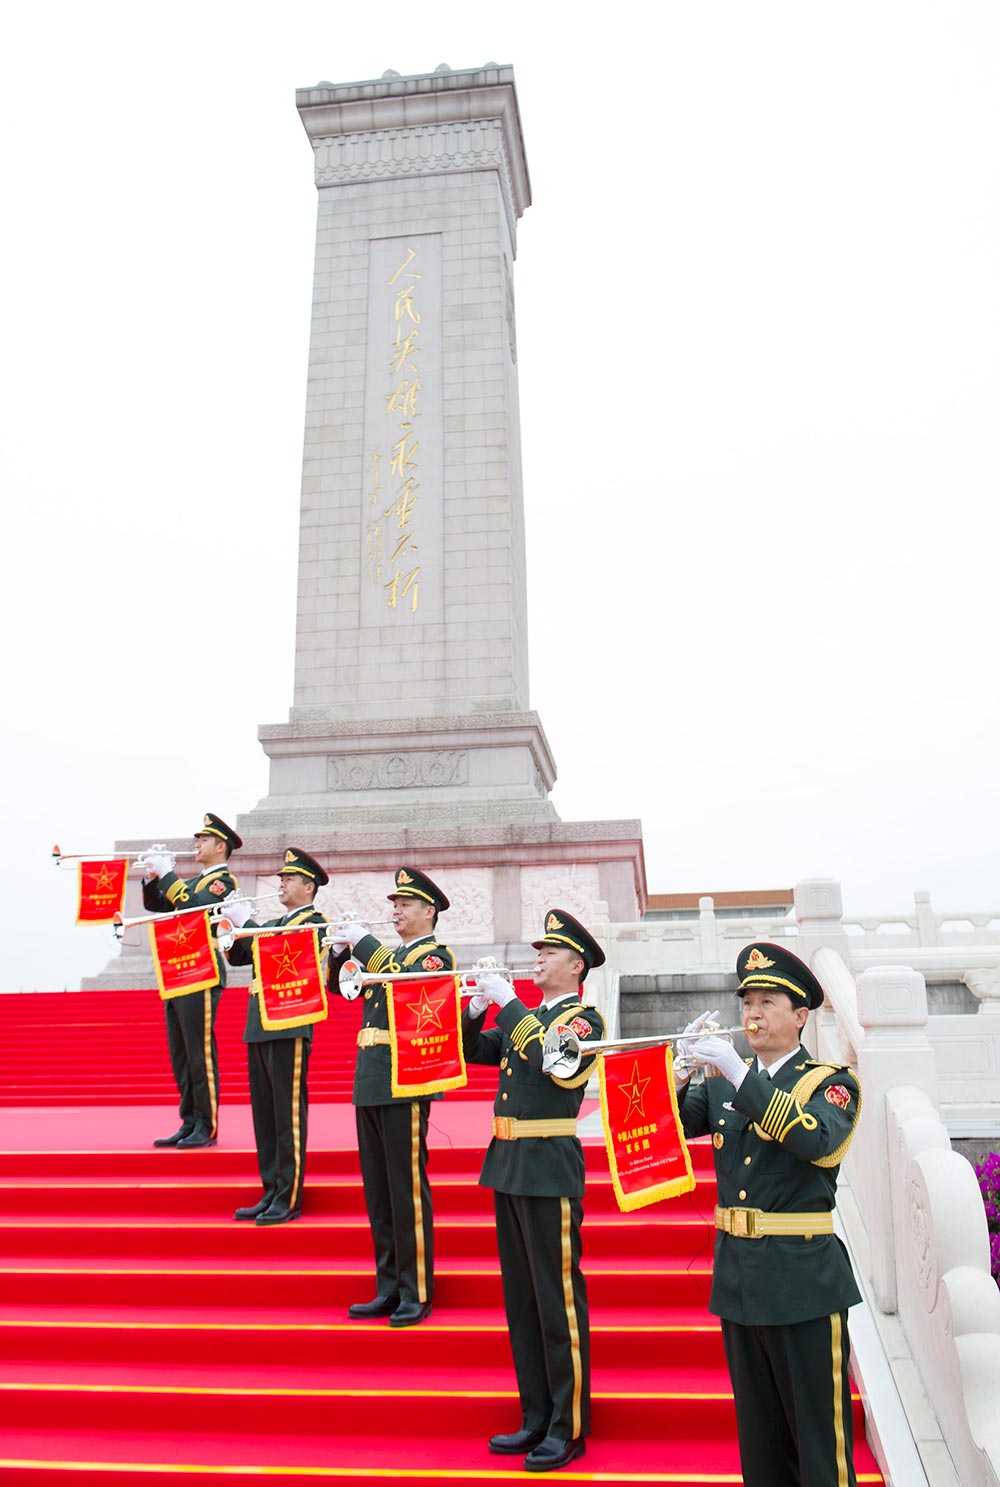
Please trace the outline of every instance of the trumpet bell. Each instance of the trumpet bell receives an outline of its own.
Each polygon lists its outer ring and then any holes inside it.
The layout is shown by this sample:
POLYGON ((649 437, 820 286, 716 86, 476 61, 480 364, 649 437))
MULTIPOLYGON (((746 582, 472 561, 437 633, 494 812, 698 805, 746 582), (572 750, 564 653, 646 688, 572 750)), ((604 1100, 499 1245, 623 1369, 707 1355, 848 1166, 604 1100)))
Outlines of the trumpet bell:
POLYGON ((567 1079, 578 1071, 581 1061, 581 1040, 571 1028, 562 1024, 554 1023, 547 1029, 543 1042, 542 1071, 547 1074, 567 1079))
POLYGON ((363 987, 363 972, 359 962, 348 958, 342 965, 338 979, 338 988, 342 996, 348 1000, 355 1000, 360 994, 363 987))

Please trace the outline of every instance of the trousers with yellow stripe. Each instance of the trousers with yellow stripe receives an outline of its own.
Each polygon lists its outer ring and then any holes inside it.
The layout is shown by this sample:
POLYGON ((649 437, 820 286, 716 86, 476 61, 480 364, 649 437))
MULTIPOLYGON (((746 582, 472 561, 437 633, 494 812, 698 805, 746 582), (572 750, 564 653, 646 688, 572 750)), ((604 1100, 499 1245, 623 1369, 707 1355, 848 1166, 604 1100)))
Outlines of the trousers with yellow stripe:
POLYGON ((853 1426, 848 1363, 847 1311, 802 1322, 777 1326, 747 1326, 722 1319, 723 1337, 735 1398, 744 1487, 857 1487, 853 1461, 853 1426))
POLYGON ((298 1037, 247 1043, 249 1084, 258 1164, 264 1194, 275 1207, 301 1208, 307 1143, 307 1072, 310 1044, 306 1037, 298 1037))
POLYGON ((524 1426, 568 1441, 590 1434, 590 1348, 586 1282, 581 1270, 583 1204, 580 1198, 520 1195, 494 1191, 495 1212, 505 1307, 524 1426))

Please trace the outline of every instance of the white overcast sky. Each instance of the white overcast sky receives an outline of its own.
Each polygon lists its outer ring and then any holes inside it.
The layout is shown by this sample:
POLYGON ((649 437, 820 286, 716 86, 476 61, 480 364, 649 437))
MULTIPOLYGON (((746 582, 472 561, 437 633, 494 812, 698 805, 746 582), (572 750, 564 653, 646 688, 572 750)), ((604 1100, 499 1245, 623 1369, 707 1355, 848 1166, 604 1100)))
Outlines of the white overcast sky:
POLYGON ((613 7, 421 3, 413 8, 179 0, 166 5, 57 2, 9 10, 0 62, 3 211, 0 264, 5 717, 0 761, 12 935, 4 936, 1 987, 74 985, 114 951, 108 931, 73 927, 73 877, 50 866, 49 848, 104 850, 118 837, 185 835, 208 807, 233 820, 268 790, 257 724, 284 721, 291 701, 298 501, 316 203, 310 148, 295 109, 295 87, 496 62, 514 64, 535 202, 520 223, 516 280, 532 653, 531 690, 560 769, 553 798, 563 820, 641 817, 652 892, 788 886, 804 876, 836 876, 853 911, 904 911, 919 887, 943 910, 998 905, 998 359, 1000 355, 1000 6, 978 3, 673 0, 613 7))

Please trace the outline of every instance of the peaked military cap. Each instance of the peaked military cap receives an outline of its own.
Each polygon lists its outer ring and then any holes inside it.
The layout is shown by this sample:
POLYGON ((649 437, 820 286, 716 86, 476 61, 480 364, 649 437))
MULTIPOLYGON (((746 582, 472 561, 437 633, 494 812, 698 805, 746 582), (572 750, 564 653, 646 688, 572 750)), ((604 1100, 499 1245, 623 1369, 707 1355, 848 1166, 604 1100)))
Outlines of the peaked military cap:
POLYGON ((741 997, 747 990, 762 989, 773 989, 785 992, 795 1006, 804 1006, 812 1010, 821 1006, 824 999, 823 989, 815 976, 805 963, 789 951, 777 945, 761 942, 744 947, 737 959, 737 972, 740 982, 737 992, 741 997))
POLYGON ((299 847, 288 847, 284 853, 283 864, 279 875, 299 874, 311 880, 318 886, 325 886, 329 881, 329 876, 316 859, 299 847))
POLYGON ((220 838, 229 845, 231 850, 237 850, 243 846, 242 838, 218 816, 206 811, 202 827, 194 833, 195 838, 203 836, 214 836, 220 838))
POLYGON ((398 897, 416 897, 430 903, 439 911, 443 912, 450 907, 450 901, 437 885, 426 875, 415 869, 400 868, 396 871, 394 892, 387 896, 390 901, 398 897))
POLYGON ((572 949, 583 957, 588 971, 605 963, 605 953, 583 925, 573 916, 561 909, 551 909, 546 913, 544 932, 541 939, 531 942, 536 949, 544 945, 553 945, 572 949))

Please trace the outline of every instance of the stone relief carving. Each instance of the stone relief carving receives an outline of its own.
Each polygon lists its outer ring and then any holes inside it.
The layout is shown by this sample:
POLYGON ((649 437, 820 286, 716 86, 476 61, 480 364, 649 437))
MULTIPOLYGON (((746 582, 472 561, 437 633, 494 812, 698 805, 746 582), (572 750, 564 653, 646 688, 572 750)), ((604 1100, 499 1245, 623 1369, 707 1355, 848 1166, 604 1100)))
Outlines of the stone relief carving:
POLYGON ((530 939, 543 921, 546 910, 554 906, 566 909, 585 924, 596 916, 596 904, 600 898, 598 868, 593 864, 559 867, 525 867, 521 873, 521 898, 522 932, 530 939))
POLYGON ((431 874, 451 899, 451 908, 440 920, 446 943, 452 944, 492 942, 494 937, 493 918, 493 873, 491 868, 473 868, 455 869, 441 868, 439 872, 431 874))
POLYGON ((908 1191, 908 1200, 911 1236, 913 1247, 914 1272, 920 1288, 925 1306, 929 1309, 934 1304, 937 1289, 932 1250, 932 1228, 925 1187, 919 1176, 911 1176, 908 1191))
POLYGON ((374 932, 380 940, 395 942, 391 925, 377 921, 388 921, 391 914, 391 907, 386 898, 392 886, 392 875, 385 872, 338 873, 329 884, 318 891, 316 902, 321 911, 333 922, 340 921, 347 913, 365 923, 376 923, 374 932))
POLYGON ((402 176, 425 176, 495 168, 499 174, 511 241, 516 242, 516 217, 513 188, 501 123, 497 118, 466 122, 350 133, 321 137, 315 141, 315 180, 317 187, 345 185, 402 176))
POLYGON ((441 750, 432 752, 330 755, 328 761, 328 789, 338 791, 393 789, 432 788, 467 784, 468 775, 468 752, 464 750, 441 750))

